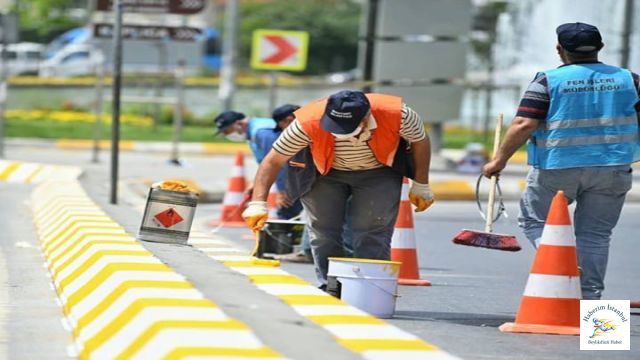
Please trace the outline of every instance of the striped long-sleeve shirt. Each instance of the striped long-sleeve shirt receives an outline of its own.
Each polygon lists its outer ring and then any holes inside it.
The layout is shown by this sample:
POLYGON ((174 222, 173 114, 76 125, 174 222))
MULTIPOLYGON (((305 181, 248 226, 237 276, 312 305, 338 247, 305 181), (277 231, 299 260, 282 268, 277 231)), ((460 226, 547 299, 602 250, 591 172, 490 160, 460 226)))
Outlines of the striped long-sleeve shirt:
MULTIPOLYGON (((338 170, 348 171, 365 170, 377 168, 385 166, 378 161, 368 145, 366 141, 370 139, 371 135, 371 131, 377 127, 376 121, 372 116, 367 124, 357 138, 341 140, 336 139, 335 144, 335 152, 334 161, 332 167, 338 170)), ((302 127, 297 118, 292 124, 285 129, 282 134, 274 144, 273 149, 279 153, 286 156, 293 156, 307 146, 311 144, 311 140, 302 127)), ((402 111, 402 120, 400 130, 400 136, 410 143, 421 141, 427 136, 420 116, 413 110, 405 104, 403 104, 402 111)))

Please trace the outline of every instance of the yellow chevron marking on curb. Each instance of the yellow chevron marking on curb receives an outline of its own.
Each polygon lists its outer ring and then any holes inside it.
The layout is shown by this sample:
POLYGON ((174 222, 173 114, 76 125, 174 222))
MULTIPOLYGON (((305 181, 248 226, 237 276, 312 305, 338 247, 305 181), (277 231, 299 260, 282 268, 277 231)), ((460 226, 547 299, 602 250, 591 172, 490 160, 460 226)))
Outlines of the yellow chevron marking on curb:
POLYGON ((31 184, 38 174, 44 169, 44 165, 37 165, 36 169, 26 178, 26 183, 31 184))
POLYGON ((209 321, 159 321, 151 326, 141 335, 126 349, 115 357, 115 359, 131 359, 135 353, 141 349, 144 345, 161 331, 169 328, 173 329, 177 328, 188 329, 216 329, 239 330, 248 330, 248 328, 243 324, 235 320, 209 321))
POLYGON ((256 284, 294 284, 309 285, 309 283, 295 276, 291 275, 251 275, 247 277, 249 277, 250 281, 256 284))
MULTIPOLYGON (((217 308, 209 299, 176 299, 154 298, 137 299, 133 302, 106 326, 85 343, 86 349, 97 349, 110 339, 117 333, 127 324, 138 315, 146 308, 157 307, 196 307, 213 309, 217 308)), ((234 320, 224 320, 219 322, 223 324, 218 328, 226 328, 226 326, 232 326, 231 328, 246 329, 245 325, 234 320), (234 325, 229 325, 228 322, 234 325)), ((149 329, 154 328, 152 325, 149 329)))
POLYGON ((305 317, 317 324, 324 325, 348 324, 387 325, 384 321, 369 315, 310 315, 305 317))
POLYGON ((164 357, 164 360, 179 360, 192 357, 222 357, 220 356, 236 358, 234 357, 245 358, 280 358, 279 354, 266 347, 255 348, 253 349, 231 348, 211 347, 213 348, 193 347, 183 347, 181 348, 177 348, 173 350, 164 357))
POLYGON ((353 351, 360 352, 382 350, 405 350, 409 351, 412 350, 435 351, 439 350, 438 348, 419 339, 411 340, 398 340, 376 339, 359 340, 343 339, 337 339, 338 343, 353 351))
POLYGON ((22 163, 20 162, 13 162, 7 166, 1 173, 0 171, 0 180, 4 180, 8 179, 9 176, 19 168, 22 163))
POLYGON ((122 283, 90 311, 78 320, 76 331, 78 333, 84 328, 105 312, 110 306, 130 289, 143 288, 183 289, 193 289, 193 285, 186 281, 138 280, 131 280, 122 283))
MULTIPOLYGON (((80 224, 89 222, 90 223, 98 222, 99 223, 111 224, 114 222, 104 214, 68 214, 62 219, 58 219, 57 223, 55 228, 48 231, 42 229, 41 234, 44 239, 48 239, 53 236, 59 236, 70 230, 72 228, 80 224), (64 227, 60 228, 66 221, 70 221, 71 222, 64 227), (82 217, 81 219, 69 220, 77 216, 82 217)), ((40 224, 39 229, 46 224, 40 224)))
POLYGON ((293 305, 347 305, 339 299, 329 295, 283 295, 278 297, 288 304, 293 305))
MULTIPOLYGON (((99 250, 89 258, 75 270, 64 279, 61 280, 60 285, 61 287, 65 287, 76 279, 88 269, 105 256, 138 256, 151 257, 152 255, 150 252, 144 249, 138 249, 136 250, 99 250)), ((53 271, 54 278, 57 278, 60 273, 74 261, 78 257, 82 254, 76 254, 74 259, 68 259, 70 260, 53 271)))
MULTIPOLYGON (((61 241, 76 236, 81 230, 85 230, 89 229, 97 231, 101 230, 118 230, 123 229, 117 226, 113 225, 106 226, 108 224, 105 220, 105 226, 87 225, 83 227, 81 223, 79 223, 77 228, 69 234, 65 234, 69 229, 65 233, 61 233, 54 237, 45 237, 45 253, 48 257, 52 253, 58 250, 65 242, 61 241)), ((87 233, 87 237, 91 234, 101 234, 93 232, 91 233, 87 233)), ((77 241, 82 241, 85 237, 80 237, 77 241)), ((131 236, 123 232, 127 237, 131 238, 131 236)), ((109 234, 114 236, 118 236, 118 234, 109 234)), ((94 222, 93 220, 87 222, 91 223, 94 222)), ((96 222, 102 223, 102 221, 95 221, 96 222)))
MULTIPOLYGON (((133 263, 111 263, 108 264, 88 282, 77 291, 69 297, 64 307, 68 314, 70 313, 70 309, 87 297, 92 291, 115 273, 121 271, 149 271, 174 273, 172 269, 163 264, 133 263)), ((64 288, 60 286, 61 292, 64 292, 64 288)))
MULTIPOLYGON (((86 252, 96 245, 125 245, 139 248, 139 244, 127 234, 123 233, 124 234, 102 235, 104 238, 108 238, 111 240, 95 240, 84 244, 75 254, 65 261, 67 264, 70 260, 75 259, 86 252), (121 240, 114 240, 111 238, 121 238, 121 240)), ((82 236, 78 241, 70 246, 55 257, 48 261, 53 267, 57 267, 56 265, 59 261, 62 258, 71 252, 75 251, 77 247, 81 244, 85 237, 92 236, 99 237, 101 233, 94 233, 92 234, 86 234, 86 236, 82 236)), ((64 264, 59 266, 65 266, 64 264)))

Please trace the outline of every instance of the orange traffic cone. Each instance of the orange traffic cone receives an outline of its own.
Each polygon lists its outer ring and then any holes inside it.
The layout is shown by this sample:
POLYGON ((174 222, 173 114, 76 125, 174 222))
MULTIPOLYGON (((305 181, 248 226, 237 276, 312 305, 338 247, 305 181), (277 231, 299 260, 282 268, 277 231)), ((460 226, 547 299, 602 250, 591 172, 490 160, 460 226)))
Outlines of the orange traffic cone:
POLYGON ((243 227, 246 226, 241 214, 246 204, 244 200, 244 192, 246 188, 246 182, 244 172, 244 156, 240 151, 236 157, 235 163, 231 171, 228 187, 223 199, 222 210, 220 219, 210 222, 211 226, 243 227))
POLYGON ((408 195, 409 193, 409 185, 408 180, 405 176, 403 182, 399 210, 391 242, 391 260, 401 262, 399 277, 398 283, 402 285, 415 285, 428 286, 432 284, 427 280, 421 280, 419 275, 415 236, 413 215, 408 195))
POLYGON ((277 204, 278 189, 276 183, 274 183, 271 187, 268 194, 267 203, 269 217, 267 218, 272 219, 277 219, 278 217, 277 213, 278 209, 277 204))
POLYGON ((516 332, 573 335, 580 335, 580 306, 581 292, 576 249, 576 241, 569 214, 567 200, 563 192, 559 191, 553 199, 540 242, 530 273, 519 309, 514 323, 505 323, 498 328, 504 332, 516 332))

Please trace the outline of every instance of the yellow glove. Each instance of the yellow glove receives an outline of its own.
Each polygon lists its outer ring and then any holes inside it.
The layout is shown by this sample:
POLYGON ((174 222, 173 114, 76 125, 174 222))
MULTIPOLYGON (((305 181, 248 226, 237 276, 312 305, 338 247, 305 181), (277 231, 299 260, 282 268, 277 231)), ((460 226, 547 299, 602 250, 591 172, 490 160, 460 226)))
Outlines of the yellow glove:
POLYGON ((242 216, 249 228, 253 231, 260 231, 264 225, 268 218, 268 210, 266 201, 252 201, 248 203, 247 208, 243 211, 242 216))
POLYGON ((432 205, 435 200, 432 192, 430 188, 429 184, 423 184, 413 181, 412 180, 411 185, 409 192, 409 199, 412 204, 416 207, 415 212, 419 212, 424 211, 432 205))

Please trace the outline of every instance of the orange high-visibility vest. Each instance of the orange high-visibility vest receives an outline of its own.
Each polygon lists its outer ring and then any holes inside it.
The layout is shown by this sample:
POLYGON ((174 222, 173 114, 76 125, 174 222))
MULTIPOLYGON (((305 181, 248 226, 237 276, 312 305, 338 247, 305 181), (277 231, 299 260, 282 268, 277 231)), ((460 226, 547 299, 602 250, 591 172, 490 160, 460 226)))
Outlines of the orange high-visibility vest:
MULTIPOLYGON (((371 111, 377 123, 377 128, 372 130, 371 137, 367 143, 376 158, 381 164, 391 167, 400 141, 400 130, 402 119, 402 101, 401 97, 379 94, 366 94, 371 106, 371 111)), ((324 98, 302 107, 293 113, 311 140, 310 148, 314 163, 319 173, 325 176, 329 171, 334 161, 335 139, 333 135, 320 127, 320 121, 325 111, 327 99, 324 98)))

